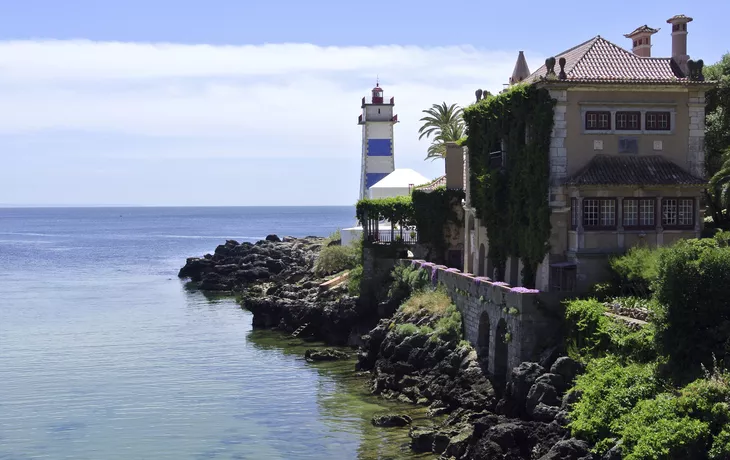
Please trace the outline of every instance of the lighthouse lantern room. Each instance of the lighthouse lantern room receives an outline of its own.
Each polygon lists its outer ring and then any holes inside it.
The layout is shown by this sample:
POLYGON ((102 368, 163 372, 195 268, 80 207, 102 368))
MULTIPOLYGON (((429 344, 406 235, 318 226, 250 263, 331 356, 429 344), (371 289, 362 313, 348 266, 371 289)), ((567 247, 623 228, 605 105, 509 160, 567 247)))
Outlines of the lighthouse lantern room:
POLYGON ((384 92, 377 82, 371 93, 371 97, 362 97, 362 112, 358 119, 358 124, 362 126, 362 155, 360 193, 360 199, 369 197, 369 188, 395 170, 394 162, 393 127, 398 122, 397 117, 394 113, 394 98, 392 97, 386 102, 384 98, 384 92))

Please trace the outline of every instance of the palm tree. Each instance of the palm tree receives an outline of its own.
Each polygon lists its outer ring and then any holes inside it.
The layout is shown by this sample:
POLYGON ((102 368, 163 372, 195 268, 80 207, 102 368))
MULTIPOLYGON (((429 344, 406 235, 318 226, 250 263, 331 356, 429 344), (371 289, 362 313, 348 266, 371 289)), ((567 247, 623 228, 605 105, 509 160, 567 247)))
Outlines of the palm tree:
POLYGON ((459 140, 463 137, 465 132, 462 109, 456 104, 447 105, 444 101, 442 104, 434 104, 431 108, 421 111, 426 114, 420 121, 424 123, 419 130, 419 140, 424 137, 429 138, 433 137, 432 144, 428 147, 426 159, 432 159, 443 158, 446 153, 446 142, 451 142, 459 140))

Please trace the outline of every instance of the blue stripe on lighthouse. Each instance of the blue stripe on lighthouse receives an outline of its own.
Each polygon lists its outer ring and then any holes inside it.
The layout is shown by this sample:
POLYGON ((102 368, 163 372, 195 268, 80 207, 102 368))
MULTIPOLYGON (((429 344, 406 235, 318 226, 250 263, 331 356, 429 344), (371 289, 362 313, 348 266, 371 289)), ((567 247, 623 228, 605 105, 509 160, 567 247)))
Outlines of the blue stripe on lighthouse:
POLYGON ((391 143, 391 139, 368 139, 368 156, 388 156, 392 155, 391 143))
POLYGON ((371 187, 382 179, 390 173, 367 173, 366 176, 366 188, 370 188, 371 187))

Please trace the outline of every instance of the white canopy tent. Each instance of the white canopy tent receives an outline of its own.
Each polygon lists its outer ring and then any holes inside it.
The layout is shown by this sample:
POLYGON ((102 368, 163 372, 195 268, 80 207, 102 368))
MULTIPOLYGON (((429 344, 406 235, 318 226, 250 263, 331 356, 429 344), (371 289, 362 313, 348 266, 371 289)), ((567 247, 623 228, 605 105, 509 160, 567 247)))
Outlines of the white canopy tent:
POLYGON ((431 181, 412 169, 395 169, 395 170, 369 188, 370 198, 374 199, 379 198, 384 198, 401 196, 405 196, 409 195, 413 187, 425 184, 431 181))

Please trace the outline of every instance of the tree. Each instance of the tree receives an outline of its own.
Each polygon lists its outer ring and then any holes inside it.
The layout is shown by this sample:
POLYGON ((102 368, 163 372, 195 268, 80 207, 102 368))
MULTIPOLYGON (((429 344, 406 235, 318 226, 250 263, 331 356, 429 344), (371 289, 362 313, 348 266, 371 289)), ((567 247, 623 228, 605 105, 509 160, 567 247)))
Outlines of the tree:
POLYGON ((711 178, 706 194, 708 209, 716 227, 730 229, 730 53, 726 53, 720 61, 704 69, 705 79, 719 82, 718 86, 707 92, 706 97, 706 125, 705 132, 706 170, 707 176, 711 178))
POLYGON ((445 101, 441 104, 434 104, 431 108, 421 111, 427 115, 419 120, 424 123, 419 130, 419 140, 425 137, 429 139, 432 138, 432 142, 427 151, 426 159, 432 159, 443 158, 446 153, 446 142, 452 142, 461 139, 465 133, 462 109, 456 104, 447 105, 445 101))

